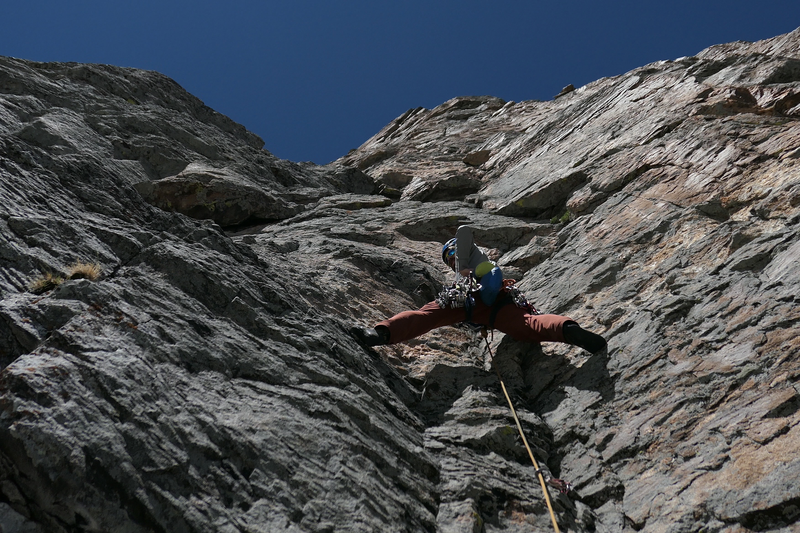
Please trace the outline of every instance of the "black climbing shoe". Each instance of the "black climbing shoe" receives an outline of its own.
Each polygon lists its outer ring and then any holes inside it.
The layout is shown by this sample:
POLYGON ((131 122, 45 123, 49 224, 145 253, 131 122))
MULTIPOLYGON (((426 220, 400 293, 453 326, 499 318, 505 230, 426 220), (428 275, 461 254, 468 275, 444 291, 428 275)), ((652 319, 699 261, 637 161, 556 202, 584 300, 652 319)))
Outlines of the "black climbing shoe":
POLYGON ((583 329, 575 322, 567 322, 563 328, 563 333, 565 342, 582 348, 593 354, 600 352, 608 346, 605 340, 602 336, 583 329))
POLYGON ((350 329, 350 334, 358 340, 362 345, 370 347, 388 344, 389 342, 389 329, 384 326, 378 326, 375 328, 364 328, 355 326, 350 329))

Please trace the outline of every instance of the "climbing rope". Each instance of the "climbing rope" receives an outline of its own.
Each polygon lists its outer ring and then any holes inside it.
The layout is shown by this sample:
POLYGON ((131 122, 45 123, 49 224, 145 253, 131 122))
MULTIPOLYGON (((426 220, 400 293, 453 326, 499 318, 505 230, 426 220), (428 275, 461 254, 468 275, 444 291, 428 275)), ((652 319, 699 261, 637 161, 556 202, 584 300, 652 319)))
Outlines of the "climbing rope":
MULTIPOLYGON (((547 487, 547 482, 563 493, 568 493, 572 488, 571 484, 562 480, 553 478, 548 474, 542 471, 537 462, 532 452, 525 435, 497 365, 491 364, 494 368, 516 424, 517 428, 540 481, 543 492, 550 514, 555 532, 560 533, 560 530, 555 515, 547 487)), ((485 329, 482 333, 493 364, 494 358, 485 329)))

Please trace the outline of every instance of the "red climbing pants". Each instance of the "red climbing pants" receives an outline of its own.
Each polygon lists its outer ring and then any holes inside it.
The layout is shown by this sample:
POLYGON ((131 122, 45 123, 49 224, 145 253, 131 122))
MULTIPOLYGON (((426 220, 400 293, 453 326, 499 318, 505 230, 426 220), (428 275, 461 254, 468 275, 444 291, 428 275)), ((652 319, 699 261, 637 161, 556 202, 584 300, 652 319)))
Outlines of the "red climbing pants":
MULTIPOLYGON (((494 328, 520 341, 537 342, 547 341, 556 342, 564 342, 563 325, 572 319, 563 316, 549 314, 537 315, 529 314, 526 310, 510 303, 498 308, 494 322, 494 328)), ((404 311, 376 325, 388 327, 390 334, 389 340, 391 344, 403 342, 421 335, 436 328, 460 323, 467 320, 465 308, 442 308, 434 301, 415 311, 404 311)), ((483 303, 480 298, 476 298, 476 303, 469 321, 476 324, 489 326, 493 308, 483 303)))

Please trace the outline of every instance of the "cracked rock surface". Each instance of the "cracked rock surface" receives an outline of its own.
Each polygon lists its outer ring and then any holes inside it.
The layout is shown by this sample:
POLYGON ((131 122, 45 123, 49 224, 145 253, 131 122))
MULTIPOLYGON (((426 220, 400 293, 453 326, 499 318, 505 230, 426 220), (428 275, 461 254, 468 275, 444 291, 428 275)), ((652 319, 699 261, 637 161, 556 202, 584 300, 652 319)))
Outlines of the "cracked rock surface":
POLYGON ((502 375, 533 453, 545 471, 574 483, 573 494, 550 493, 562 531, 585 532, 793 531, 800 521, 800 314, 797 295, 800 290, 800 30, 770 40, 714 46, 691 57, 659 62, 566 92, 549 102, 507 102, 491 97, 459 97, 431 110, 411 109, 351 153, 325 167, 279 160, 263 149, 261 140, 157 73, 101 65, 45 64, 0 57, 0 532, 439 531, 446 532, 553 531, 545 500, 497 379, 502 375), (408 343, 364 349, 347 332, 432 300, 449 277, 438 250, 460 224, 471 224, 477 240, 541 311, 567 315, 609 340, 608 353, 593 355, 564 344, 525 345, 494 332, 491 361, 480 336, 464 328, 438 329, 408 343), (99 278, 68 279, 77 262, 95 263, 102 269, 99 278), (35 291, 30 284, 47 273, 60 281, 35 291))

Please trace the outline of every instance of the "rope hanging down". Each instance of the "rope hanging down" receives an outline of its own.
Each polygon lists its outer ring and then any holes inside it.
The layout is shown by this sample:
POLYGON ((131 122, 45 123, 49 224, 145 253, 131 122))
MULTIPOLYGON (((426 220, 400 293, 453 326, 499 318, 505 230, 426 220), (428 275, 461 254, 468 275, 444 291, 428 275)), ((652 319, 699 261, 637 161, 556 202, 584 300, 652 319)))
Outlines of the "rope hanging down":
MULTIPOLYGON (((543 472, 534 457, 526 438, 520 422, 501 375, 497 366, 493 364, 503 392, 507 401, 516 424, 517 428, 540 481, 546 502, 548 507, 555 532, 560 533, 560 530, 555 515, 547 487, 547 482, 562 493, 568 493, 572 488, 571 484, 562 480, 554 478, 543 472)), ((488 339, 484 331, 484 338, 491 360, 494 361, 494 357, 488 339)))

